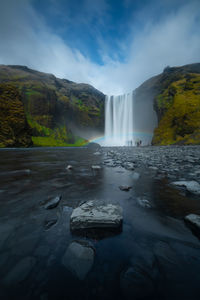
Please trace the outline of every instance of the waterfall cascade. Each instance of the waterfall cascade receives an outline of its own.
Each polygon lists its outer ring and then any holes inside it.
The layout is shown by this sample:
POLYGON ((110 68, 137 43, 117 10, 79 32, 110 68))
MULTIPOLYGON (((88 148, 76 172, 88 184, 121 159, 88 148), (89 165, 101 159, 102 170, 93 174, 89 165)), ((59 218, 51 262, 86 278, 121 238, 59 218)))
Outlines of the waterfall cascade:
POLYGON ((155 112, 153 108, 153 97, 141 98, 136 97, 135 91, 131 93, 118 96, 106 96, 105 107, 105 135, 103 145, 110 146, 134 146, 141 141, 142 145, 150 145, 152 138, 154 129, 157 125, 157 117, 155 112))
POLYGON ((105 119, 105 141, 106 145, 113 146, 135 145, 134 130, 133 116, 134 114, 134 93, 129 93, 131 94, 126 94, 118 96, 106 96, 105 119))

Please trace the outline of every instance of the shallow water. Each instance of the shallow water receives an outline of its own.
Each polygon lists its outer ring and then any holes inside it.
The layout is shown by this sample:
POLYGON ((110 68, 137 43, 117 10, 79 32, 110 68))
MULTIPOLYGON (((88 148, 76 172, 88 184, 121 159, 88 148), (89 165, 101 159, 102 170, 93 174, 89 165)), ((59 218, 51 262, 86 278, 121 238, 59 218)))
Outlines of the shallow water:
MULTIPOLYGON (((184 223, 183 218, 188 212, 200 213, 200 199, 169 186, 170 176, 175 179, 187 175, 187 163, 182 175, 173 171, 169 176, 151 168, 144 161, 143 157, 152 153, 154 147, 141 149, 112 148, 119 156, 115 158, 107 152, 112 149, 103 148, 99 156, 92 149, 82 148, 4 149, 0 150, 0 299, 92 299, 132 299, 131 292, 123 288, 120 279, 128 267, 138 263, 142 264, 152 256, 156 257, 156 267, 152 267, 151 273, 155 270, 156 274, 153 278, 154 291, 150 299, 199 299, 200 291, 200 241, 184 223), (77 207, 81 202, 88 200, 103 201, 120 205, 123 209, 123 229, 120 234, 100 239, 74 236, 70 233, 69 220, 73 208, 77 207), (79 281, 62 265, 61 260, 70 242, 77 239, 88 239, 93 243, 95 250, 95 261, 92 269, 84 281, 79 281), (16 275, 13 270, 18 262, 28 257, 33 265, 27 270, 27 266, 22 270, 24 277, 20 283, 16 283, 16 275), (46 210, 43 204, 50 196, 62 195, 62 199, 58 207, 51 210, 46 210), (129 161, 134 150, 141 158, 136 159, 135 171, 123 168, 124 158, 129 161), (57 223, 46 231, 44 224, 46 220, 57 218, 57 223), (151 208, 141 206, 138 199, 148 199, 151 208), (119 189, 119 185, 129 185, 133 187, 128 193, 119 189), (100 165, 102 169, 95 171, 91 169, 91 165, 100 165), (110 167, 108 162, 115 160, 115 167, 110 167), (73 165, 73 170, 66 170, 66 165, 73 165), (140 177, 135 179, 134 172, 140 173, 140 177), (123 159, 118 159, 121 154, 123 159)), ((166 147, 165 153, 167 160, 171 160, 166 147)), ((199 155, 199 148, 193 151, 199 155)))

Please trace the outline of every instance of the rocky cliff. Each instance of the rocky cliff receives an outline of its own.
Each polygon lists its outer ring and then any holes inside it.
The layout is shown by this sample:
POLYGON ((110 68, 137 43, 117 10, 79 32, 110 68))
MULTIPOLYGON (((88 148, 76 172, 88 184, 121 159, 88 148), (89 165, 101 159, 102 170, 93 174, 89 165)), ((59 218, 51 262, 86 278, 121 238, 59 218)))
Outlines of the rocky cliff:
POLYGON ((148 80, 141 85, 136 91, 136 97, 139 99, 149 99, 154 101, 154 108, 157 114, 158 122, 158 127, 155 129, 152 144, 157 145, 184 144, 200 144, 200 63, 192 64, 180 67, 166 67, 163 72, 163 73, 148 80))
POLYGON ((53 75, 35 71, 23 66, 10 66, 0 65, 0 147, 13 146, 28 146, 32 145, 39 146, 57 146, 80 145, 93 136, 102 133, 104 129, 104 100, 105 96, 100 92, 91 86, 86 84, 79 84, 63 79, 58 79, 53 75))

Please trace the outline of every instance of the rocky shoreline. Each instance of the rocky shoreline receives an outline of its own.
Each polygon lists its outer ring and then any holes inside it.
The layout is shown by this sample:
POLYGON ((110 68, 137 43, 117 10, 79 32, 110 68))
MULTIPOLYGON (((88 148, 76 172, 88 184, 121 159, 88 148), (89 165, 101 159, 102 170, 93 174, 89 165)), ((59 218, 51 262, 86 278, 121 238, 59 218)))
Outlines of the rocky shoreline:
POLYGON ((199 281, 196 275, 200 270, 199 218, 200 212, 199 190, 200 176, 200 148, 196 146, 175 146, 171 147, 146 147, 90 148, 72 149, 5 149, 1 151, 1 172, 0 253, 1 276, 0 289, 3 299, 10 300, 16 295, 21 299, 66 299, 134 299, 187 299, 197 300, 199 293, 199 281), (114 233, 111 229, 118 229, 114 233))

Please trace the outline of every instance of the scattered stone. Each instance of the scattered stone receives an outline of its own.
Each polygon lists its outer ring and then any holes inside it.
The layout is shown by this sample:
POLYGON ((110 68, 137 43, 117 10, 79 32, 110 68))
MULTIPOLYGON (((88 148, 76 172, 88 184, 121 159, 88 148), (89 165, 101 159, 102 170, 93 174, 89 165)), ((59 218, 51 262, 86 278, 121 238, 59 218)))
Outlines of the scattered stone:
POLYGON ((150 202, 146 199, 141 198, 137 198, 137 203, 141 206, 145 208, 151 208, 151 206, 150 202))
POLYGON ((84 280, 87 275, 91 269, 93 265, 94 259, 94 249, 87 242, 81 241, 75 241, 70 244, 65 253, 62 259, 62 264, 69 270, 80 280, 84 280))
POLYGON ((6 285, 14 285, 18 284, 24 280, 26 279, 26 278, 29 274, 36 263, 36 259, 32 257, 25 257, 17 263, 14 267, 7 275, 4 280, 3 280, 6 285))
POLYGON ((200 234, 200 215, 194 214, 191 214, 187 215, 184 219, 186 222, 188 224, 195 230, 195 233, 200 234))
POLYGON ((46 208, 44 209, 52 209, 58 206, 59 202, 60 202, 62 197, 60 196, 62 195, 58 196, 54 198, 53 198, 46 203, 44 207, 46 208))
POLYGON ((101 155, 101 152, 98 151, 93 154, 95 155, 101 155))
POLYGON ((128 162, 123 165, 125 169, 130 170, 134 170, 135 169, 135 165, 132 163, 128 162))
POLYGON ((51 228, 52 226, 56 224, 58 220, 57 216, 49 218, 47 218, 44 223, 44 228, 47 230, 51 228))
POLYGON ((149 169, 157 171, 158 169, 158 168, 154 166, 150 166, 149 169))
POLYGON ((68 170, 69 170, 73 169, 72 165, 69 165, 65 168, 68 170))
POLYGON ((97 165, 93 165, 90 167, 94 170, 100 170, 101 168, 102 167, 97 165))
POLYGON ((176 182, 172 182, 171 184, 177 186, 183 186, 190 192, 195 194, 200 195, 200 184, 198 182, 194 181, 174 181, 176 182))
POLYGON ((123 217, 122 216, 122 209, 120 206, 111 204, 100 204, 99 205, 97 201, 88 201, 80 206, 73 210, 70 220, 71 229, 72 231, 88 229, 96 229, 100 228, 109 229, 120 229, 122 224, 123 217))
POLYGON ((133 187, 129 186, 123 185, 118 187, 120 188, 119 189, 123 191, 128 191, 133 187))

